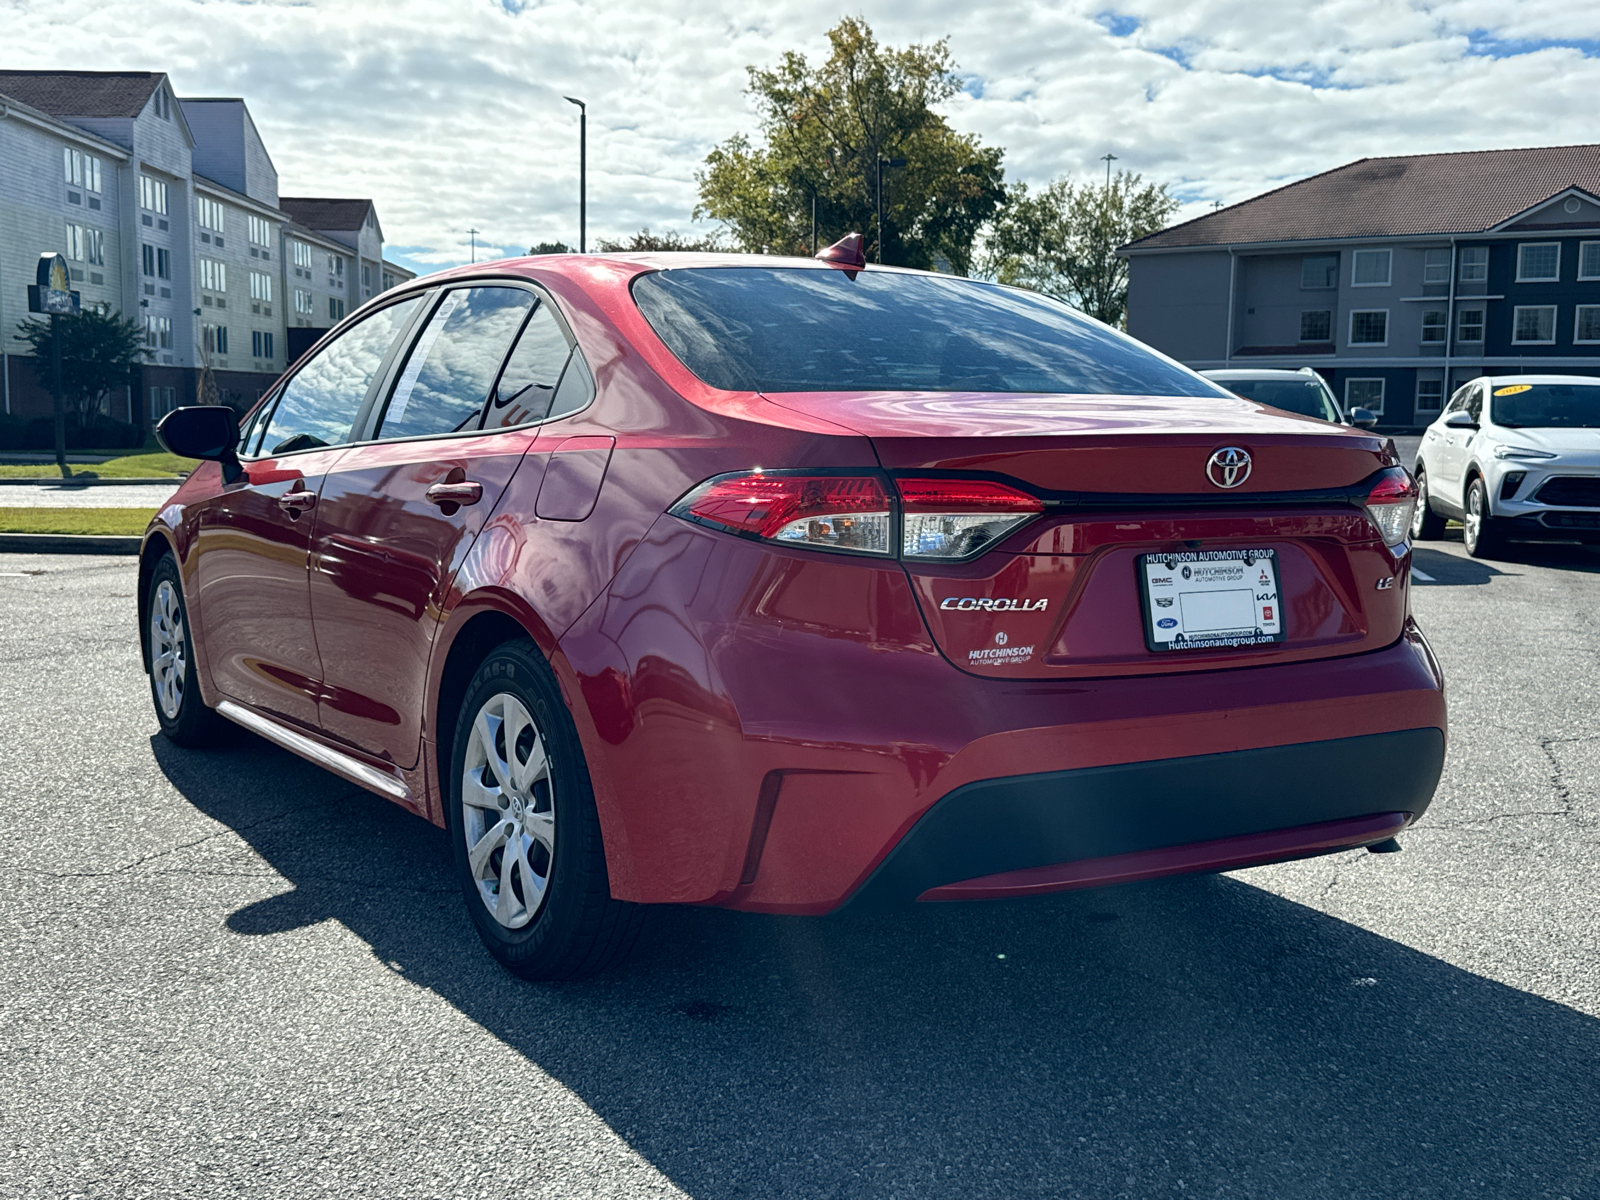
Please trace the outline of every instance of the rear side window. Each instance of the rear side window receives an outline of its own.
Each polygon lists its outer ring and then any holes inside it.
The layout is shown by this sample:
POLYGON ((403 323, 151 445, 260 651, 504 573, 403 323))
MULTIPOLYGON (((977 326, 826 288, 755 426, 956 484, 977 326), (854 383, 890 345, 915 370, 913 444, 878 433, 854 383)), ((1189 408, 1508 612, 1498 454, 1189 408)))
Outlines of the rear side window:
POLYGON ((546 418, 572 350, 558 321, 547 305, 541 304, 528 319, 507 362, 489 406, 484 425, 486 429, 507 428, 546 418))
POLYGON ((670 270, 640 276, 632 285, 635 302, 664 343, 687 368, 710 386, 737 391, 958 391, 1034 393, 1220 396, 1228 393, 1180 365, 1040 294, 956 277, 865 270, 854 277, 835 269, 737 267, 670 270))
POLYGON ((397 334, 402 330, 421 300, 413 297, 380 310, 344 332, 301 367, 286 386, 265 429, 259 452, 276 455, 348 442, 354 421, 397 334))
POLYGON ((416 342, 394 388, 376 434, 379 439, 435 435, 477 428, 491 387, 518 330, 536 300, 526 289, 500 287, 476 287, 453 290, 445 295, 416 342))

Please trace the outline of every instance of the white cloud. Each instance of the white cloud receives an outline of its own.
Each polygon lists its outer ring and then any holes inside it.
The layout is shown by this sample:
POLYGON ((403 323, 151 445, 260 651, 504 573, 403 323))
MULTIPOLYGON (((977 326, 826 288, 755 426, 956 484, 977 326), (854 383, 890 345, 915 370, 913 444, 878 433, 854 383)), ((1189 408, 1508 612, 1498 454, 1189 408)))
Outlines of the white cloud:
MULTIPOLYGON (((696 167, 716 141, 755 125, 743 93, 746 64, 769 64, 788 48, 820 56, 830 18, 795 0, 751 8, 720 0, 663 8, 636 0, 529 2, 514 13, 493 0, 394 0, 388 3, 156 0, 0 0, 9 67, 168 70, 182 95, 243 95, 268 142, 287 194, 373 196, 389 239, 422 265, 465 261, 471 227, 494 253, 576 236, 577 118, 564 93, 589 102, 590 235, 619 236, 646 224, 688 230, 696 167)), ((945 36, 973 88, 950 106, 954 123, 1006 148, 1008 175, 1038 183, 1059 174, 1096 175, 1104 152, 1149 178, 1173 182, 1196 212, 1362 156, 1595 140, 1590 99, 1600 86, 1600 8, 1565 0, 1535 6, 1503 0, 1327 0, 1290 4, 1243 0, 1102 0, 1056 4, 1002 0, 982 6, 934 0, 866 5, 864 14, 883 40, 896 44, 945 36)))

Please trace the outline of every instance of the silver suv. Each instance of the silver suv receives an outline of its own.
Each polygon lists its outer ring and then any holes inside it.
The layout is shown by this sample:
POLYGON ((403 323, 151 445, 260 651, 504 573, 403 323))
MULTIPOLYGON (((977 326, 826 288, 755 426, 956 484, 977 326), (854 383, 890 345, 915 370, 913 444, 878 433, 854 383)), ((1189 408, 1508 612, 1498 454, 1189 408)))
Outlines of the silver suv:
POLYGON ((1205 377, 1220 384, 1241 397, 1282 410, 1370 430, 1377 424, 1378 415, 1365 408, 1352 408, 1347 415, 1322 377, 1308 366, 1295 370, 1257 368, 1220 369, 1201 372, 1205 377))

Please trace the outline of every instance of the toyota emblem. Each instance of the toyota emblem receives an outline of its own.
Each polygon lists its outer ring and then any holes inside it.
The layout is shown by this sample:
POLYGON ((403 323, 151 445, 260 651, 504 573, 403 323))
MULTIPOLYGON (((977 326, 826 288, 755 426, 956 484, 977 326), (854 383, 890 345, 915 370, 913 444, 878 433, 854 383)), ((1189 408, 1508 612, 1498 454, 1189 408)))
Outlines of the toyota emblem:
POLYGON ((1219 449, 1211 455, 1206 465, 1206 473, 1211 482, 1220 488, 1231 489, 1244 483, 1251 473, 1252 461, 1250 454, 1241 447, 1232 446, 1219 449))

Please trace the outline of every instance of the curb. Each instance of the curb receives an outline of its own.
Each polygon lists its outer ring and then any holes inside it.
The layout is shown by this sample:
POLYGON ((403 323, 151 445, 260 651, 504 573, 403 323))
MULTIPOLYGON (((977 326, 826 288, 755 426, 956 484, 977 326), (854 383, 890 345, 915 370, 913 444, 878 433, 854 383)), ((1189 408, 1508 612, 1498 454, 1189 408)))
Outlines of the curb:
POLYGON ((0 533, 0 552, 18 553, 61 554, 138 555, 143 539, 139 536, 78 535, 13 533, 0 533))
POLYGON ((184 482, 184 477, 136 477, 103 479, 97 478, 88 479, 76 477, 68 479, 58 477, 22 478, 0 478, 0 486, 54 486, 70 489, 99 486, 150 486, 171 484, 175 489, 184 482))

